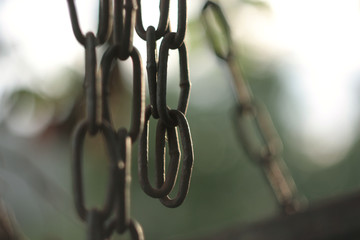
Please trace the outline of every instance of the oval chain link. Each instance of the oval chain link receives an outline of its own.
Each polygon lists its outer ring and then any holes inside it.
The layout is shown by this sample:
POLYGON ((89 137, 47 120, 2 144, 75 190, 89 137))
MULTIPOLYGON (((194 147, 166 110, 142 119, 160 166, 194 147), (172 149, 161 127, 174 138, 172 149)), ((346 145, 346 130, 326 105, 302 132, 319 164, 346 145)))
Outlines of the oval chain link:
POLYGON ((156 133, 156 153, 155 158, 158 159, 156 162, 165 162, 165 135, 167 132, 167 138, 169 147, 170 157, 169 165, 167 169, 167 173, 164 172, 164 167, 160 168, 156 168, 156 175, 161 176, 166 175, 166 180, 157 188, 152 187, 149 180, 148 175, 148 148, 149 140, 148 125, 151 115, 151 109, 150 105, 146 108, 145 117, 145 124, 143 133, 140 139, 139 146, 138 166, 138 170, 140 178, 140 182, 141 186, 145 193, 152 197, 156 198, 160 198, 168 195, 173 188, 175 183, 175 179, 177 175, 179 164, 179 158, 180 156, 178 143, 175 128, 172 127, 168 128, 159 120, 156 133))
MULTIPOLYGON (((142 73, 142 65, 140 55, 137 49, 133 48, 130 56, 132 60, 133 66, 133 90, 132 113, 132 120, 130 129, 129 134, 134 143, 142 130, 144 123, 144 83, 142 73)), ((118 58, 120 59, 119 45, 115 45, 111 47, 104 53, 101 64, 102 70, 102 119, 111 123, 112 123, 110 111, 109 106, 108 97, 110 90, 110 82, 109 82, 112 63, 118 58)))
MULTIPOLYGON (((189 126, 187 120, 185 116, 181 111, 177 110, 170 110, 169 113, 170 117, 175 121, 175 125, 178 126, 180 134, 183 154, 182 158, 183 160, 180 174, 179 189, 177 195, 172 199, 168 196, 162 197, 160 200, 162 204, 168 207, 173 208, 177 207, 182 204, 185 198, 188 193, 192 173, 194 156, 193 152, 193 148, 191 135, 189 126)), ((161 161, 161 158, 157 158, 156 167, 160 173, 164 171, 164 161, 161 161)), ((158 174, 157 182, 158 188, 164 184, 164 175, 158 174)))
MULTIPOLYGON (((157 109, 159 113, 161 120, 168 126, 175 126, 174 121, 169 115, 169 111, 166 100, 167 77, 168 57, 170 46, 174 41, 176 34, 174 33, 168 33, 164 38, 161 44, 160 50, 159 63, 158 77, 157 88, 157 94, 156 98, 157 102, 157 109)), ((189 98, 191 83, 190 85, 188 70, 187 51, 185 43, 178 48, 179 55, 180 75, 180 85, 179 83, 181 89, 179 97, 177 109, 183 113, 186 114, 189 98)))
MULTIPOLYGON (((82 220, 86 220, 89 211, 86 207, 84 201, 82 167, 82 163, 83 153, 82 153, 85 137, 89 127, 87 120, 84 120, 79 123, 75 129, 73 139, 73 180, 74 188, 73 186, 75 205, 76 209, 79 216, 82 220)), ((99 212, 104 220, 106 220, 112 212, 114 204, 114 199, 115 195, 114 193, 116 185, 117 161, 118 157, 117 150, 117 143, 115 133, 111 126, 104 122, 100 125, 100 129, 105 139, 107 149, 110 160, 109 177, 107 195, 104 206, 99 212)))

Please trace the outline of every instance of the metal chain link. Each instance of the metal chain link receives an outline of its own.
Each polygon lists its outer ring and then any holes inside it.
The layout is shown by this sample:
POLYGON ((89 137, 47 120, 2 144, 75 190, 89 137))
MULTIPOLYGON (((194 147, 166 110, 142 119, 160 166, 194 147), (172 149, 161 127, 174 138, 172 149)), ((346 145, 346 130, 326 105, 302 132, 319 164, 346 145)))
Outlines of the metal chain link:
POLYGON ((87 230, 87 240, 103 240, 111 237, 114 232, 122 234, 128 229, 132 239, 144 239, 142 228, 140 224, 131 218, 130 209, 131 155, 132 144, 140 137, 138 165, 141 186, 146 194, 160 199, 161 203, 168 207, 177 207, 184 201, 189 189, 194 157, 191 135, 187 120, 185 116, 189 100, 190 86, 188 68, 187 51, 184 39, 186 31, 187 17, 186 0, 178 0, 178 24, 176 33, 171 31, 169 20, 169 0, 160 0, 160 16, 157 29, 150 25, 145 32, 142 20, 140 0, 99 0, 99 20, 97 33, 89 32, 84 35, 80 27, 74 0, 67 0, 74 34, 77 40, 85 48, 85 73, 84 84, 86 99, 86 117, 75 128, 73 136, 73 156, 72 160, 74 201, 77 213, 82 220, 86 222, 87 230), (86 207, 84 197, 83 174, 82 169, 84 140, 87 133, 94 136, 100 133, 104 136, 109 158, 108 183, 104 206, 100 209, 86 207), (118 59, 123 61, 131 57, 133 65, 133 84, 132 117, 130 129, 121 128, 116 132, 111 116, 108 98, 110 90, 110 76, 112 64, 118 59), (170 109, 166 104, 167 69, 169 49, 178 49, 179 53, 180 77, 180 94, 177 110, 170 109), (151 116, 158 120, 156 135, 155 159, 156 171, 156 188, 151 187, 148 177, 148 123, 151 116), (147 44, 147 73, 149 85, 150 104, 145 111, 144 84, 141 56, 138 51, 133 45, 133 33, 135 28, 137 33, 147 44), (169 195, 175 185, 180 165, 180 152, 177 129, 180 134, 183 153, 178 192, 174 199, 170 199, 169 195), (106 41, 111 44, 102 56, 100 65, 101 75, 97 77, 96 47, 104 45, 106 41), (169 165, 165 174, 165 148, 166 140, 168 141, 170 158, 169 165), (162 39, 159 56, 157 60, 156 40, 162 39), (109 41, 111 34, 114 38, 109 41))
POLYGON ((285 163, 282 158, 282 143, 273 124, 270 116, 265 106, 254 98, 250 88, 244 79, 236 59, 235 48, 231 38, 231 31, 225 16, 219 5, 211 1, 207 1, 204 6, 202 12, 202 18, 208 38, 215 53, 218 57, 226 62, 232 74, 232 81, 235 91, 235 95, 237 103, 237 108, 235 122, 242 144, 247 155, 261 167, 277 199, 280 206, 285 214, 289 214, 298 211, 301 207, 302 200, 300 200, 296 186, 292 177, 285 163))

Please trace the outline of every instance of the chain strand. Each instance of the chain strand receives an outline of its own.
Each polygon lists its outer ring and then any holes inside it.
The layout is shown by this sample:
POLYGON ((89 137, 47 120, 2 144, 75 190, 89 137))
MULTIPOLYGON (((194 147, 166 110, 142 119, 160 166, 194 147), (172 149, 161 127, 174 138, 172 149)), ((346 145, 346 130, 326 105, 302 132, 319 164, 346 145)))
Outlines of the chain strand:
POLYGON ((152 197, 159 198, 163 205, 173 208, 178 206, 184 201, 189 189, 194 157, 191 135, 187 120, 185 116, 189 100, 190 86, 188 69, 187 50, 184 41, 186 31, 187 17, 186 0, 178 0, 178 24, 176 32, 171 32, 169 18, 169 0, 160 0, 160 16, 157 29, 150 25, 145 32, 141 14, 141 0, 115 0, 111 10, 111 0, 99 0, 99 22, 96 35, 92 32, 83 34, 80 27, 74 0, 67 0, 73 29, 75 37, 85 50, 85 73, 84 84, 86 99, 86 112, 85 117, 75 128, 73 136, 73 186, 75 206, 78 215, 87 225, 87 240, 102 240, 110 238, 114 232, 122 234, 129 229, 132 239, 142 240, 144 237, 141 225, 130 216, 131 153, 132 146, 140 136, 138 166, 141 186, 146 194, 152 197), (109 157, 109 163, 107 191, 104 206, 100 209, 93 208, 89 209, 85 205, 82 167, 84 139, 88 132, 91 137, 101 133, 104 137, 109 157), (133 91, 131 123, 129 130, 121 128, 116 132, 111 116, 108 97, 110 90, 110 76, 112 64, 117 60, 123 61, 132 58, 133 72, 133 91), (180 77, 180 94, 177 110, 173 110, 167 106, 166 101, 167 70, 169 49, 178 49, 179 53, 180 77), (148 123, 151 116, 158 121, 156 132, 155 162, 156 168, 156 188, 152 187, 148 178, 148 129, 148 123), (149 85, 150 105, 145 109, 145 95, 142 60, 138 51, 133 45, 133 36, 134 28, 137 33, 147 44, 147 74, 149 85), (102 57, 99 70, 96 63, 96 47, 104 45, 106 41, 110 45, 102 57), (178 174, 181 159, 182 163, 179 179, 179 189, 174 199, 170 199, 169 195, 174 188, 178 174), (170 158, 169 165, 165 174, 165 149, 166 141, 168 141, 170 158), (156 40, 162 40, 158 60, 157 56, 156 40), (180 134, 183 154, 181 158, 177 130, 180 134), (101 69, 100 79, 95 74, 101 69), (113 16, 111 29, 110 16, 113 16), (113 39, 109 40, 111 34, 113 39))
POLYGON ((301 203, 297 189, 293 179, 286 165, 281 156, 282 150, 282 144, 265 106, 254 98, 250 88, 243 77, 238 63, 236 59, 235 47, 232 42, 231 35, 231 31, 225 16, 219 5, 211 1, 207 1, 203 8, 202 14, 202 18, 208 38, 215 53, 219 58, 226 62, 232 74, 232 82, 237 104, 237 108, 235 120, 236 127, 245 151, 249 157, 257 163, 262 169, 266 177, 281 208, 285 214, 290 214, 298 211, 301 207, 301 203))
MULTIPOLYGON (((140 139, 138 165, 138 174, 143 191, 151 197, 155 198, 159 198, 161 203, 167 207, 173 208, 182 204, 188 192, 190 183, 193 165, 193 149, 191 136, 189 127, 185 116, 188 104, 191 84, 189 78, 187 52, 186 45, 184 41, 186 31, 187 17, 187 9, 186 0, 178 0, 178 24, 176 32, 172 32, 170 28, 169 13, 169 0, 160 0, 160 14, 157 29, 153 26, 148 26, 146 32, 142 20, 140 6, 137 17, 136 30, 138 34, 147 44, 147 72, 150 100, 150 104, 146 109, 144 130, 140 139), (169 108, 166 101, 168 61, 169 49, 178 49, 179 55, 180 81, 180 94, 177 109, 173 110, 169 108), (156 188, 151 186, 148 176, 148 148, 149 144, 148 137, 148 123, 151 116, 158 121, 156 136, 155 162, 156 170, 155 174, 156 178, 156 188), (181 173, 179 177, 179 191, 174 199, 170 199, 169 195, 175 185, 181 159, 182 163, 181 173), (165 173, 165 153, 166 135, 168 140, 170 160, 165 173), (179 131, 181 138, 183 157, 181 158, 177 133, 177 127, 179 131), (161 40, 159 55, 159 59, 157 57, 156 41, 161 40)), ((138 5, 141 6, 141 1, 137 0, 138 5)))

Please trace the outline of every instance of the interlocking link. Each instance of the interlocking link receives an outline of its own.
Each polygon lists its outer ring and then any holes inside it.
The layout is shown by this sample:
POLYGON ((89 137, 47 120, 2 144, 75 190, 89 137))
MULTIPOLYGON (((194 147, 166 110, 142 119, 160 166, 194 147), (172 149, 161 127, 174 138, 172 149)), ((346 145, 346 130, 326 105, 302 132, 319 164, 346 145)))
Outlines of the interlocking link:
MULTIPOLYGON (((137 49, 133 48, 130 54, 133 64, 133 91, 132 114, 132 120, 130 129, 129 134, 134 143, 142 130, 144 123, 144 83, 142 73, 142 65, 140 55, 137 49)), ((110 73, 112 62, 118 58, 120 59, 120 45, 115 45, 111 47, 104 53, 101 64, 102 74, 102 119, 111 123, 112 123, 109 106, 108 97, 110 90, 110 73)))
MULTIPOLYGON (((158 40, 164 36, 167 30, 169 22, 169 8, 170 0, 160 0, 160 15, 158 25, 156 30, 155 31, 155 40, 158 40)), ((148 27, 146 31, 143 24, 141 8, 141 0, 137 0, 138 8, 136 24, 136 31, 139 37, 146 41, 147 41, 147 33, 148 27)))
POLYGON ((118 56, 120 60, 125 60, 129 57, 132 52, 133 46, 133 32, 136 18, 135 14, 137 9, 137 5, 136 0, 115 0, 114 3, 114 41, 118 46, 119 53, 118 56))
POLYGON ((79 23, 76 9, 75 5, 74 0, 67 0, 69 8, 72 26, 74 34, 79 43, 84 46, 85 50, 85 74, 84 85, 86 93, 86 113, 88 121, 89 127, 89 133, 92 135, 96 134, 97 130, 97 117, 98 115, 96 89, 97 80, 96 75, 97 66, 96 65, 96 46, 104 44, 108 37, 109 30, 109 0, 101 0, 99 3, 99 20, 97 32, 95 37, 94 32, 89 32, 84 35, 81 30, 79 23))
MULTIPOLYGON (((83 155, 82 153, 85 137, 89 127, 87 120, 82 120, 77 126, 74 132, 73 141, 73 177, 75 206, 78 214, 81 219, 85 221, 87 217, 89 211, 86 207, 84 201, 82 167, 82 161, 83 155)), ((118 157, 117 150, 117 143, 115 133, 111 126, 104 122, 100 125, 100 129, 105 139, 106 145, 108 152, 110 160, 109 173, 109 180, 108 184, 107 195, 104 206, 99 212, 104 220, 108 218, 112 211, 114 206, 115 198, 115 194, 117 166, 117 161, 118 157)))
POLYGON ((282 150, 282 143, 273 124, 270 116, 264 105, 254 98, 250 88, 243 77, 237 60, 234 46, 232 42, 230 28, 222 11, 219 5, 211 1, 207 1, 203 8, 202 17, 209 41, 216 55, 227 63, 231 71, 237 105, 237 109, 235 121, 239 136, 245 151, 250 158, 260 165, 267 179, 280 206, 285 214, 289 214, 298 211, 301 207, 301 203, 297 189, 293 179, 286 165, 281 156, 282 150))
POLYGON ((157 162, 163 163, 165 160, 165 135, 167 132, 167 137, 169 148, 170 159, 168 169, 166 174, 164 171, 164 167, 160 168, 156 168, 156 178, 162 178, 164 174, 166 175, 165 179, 159 188, 154 188, 152 187, 148 178, 148 147, 149 142, 148 135, 149 135, 148 131, 148 123, 152 114, 150 105, 146 108, 145 115, 145 124, 143 133, 140 139, 139 145, 138 168, 139 173, 140 177, 140 182, 141 186, 145 193, 152 197, 157 198, 166 197, 164 196, 168 195, 174 186, 178 170, 179 164, 179 158, 180 156, 176 130, 173 126, 168 128, 160 121, 158 121, 157 129, 156 134, 156 153, 155 157, 157 162))
POLYGON ((128 229, 132 239, 144 240, 144 235, 140 224, 131 218, 130 209, 131 157, 132 146, 140 135, 138 167, 141 185, 145 192, 153 197, 159 198, 164 205, 170 207, 177 207, 184 201, 189 189, 193 163, 193 149, 190 130, 185 116, 188 104, 190 89, 187 54, 186 46, 184 42, 187 18, 186 0, 178 0, 178 24, 176 32, 171 32, 169 20, 169 0, 160 0, 160 16, 157 28, 149 26, 145 32, 141 14, 141 0, 113 0, 113 14, 110 13, 111 0, 99 0, 99 22, 96 35, 91 31, 84 35, 80 27, 74 0, 67 0, 74 34, 76 39, 85 49, 85 77, 84 81, 86 104, 86 112, 85 117, 74 130, 73 141, 73 156, 72 161, 74 198, 76 211, 87 227, 87 240, 99 240, 110 239, 113 233, 124 234, 128 229), (84 201, 82 168, 83 146, 85 137, 87 133, 91 136, 101 133, 104 137, 109 159, 108 183, 104 206, 100 209, 93 208, 88 209, 84 201), (130 129, 120 128, 117 132, 114 128, 109 106, 110 80, 113 63, 118 59, 122 61, 126 60, 132 58, 133 72, 132 108, 130 129), (178 49, 179 53, 180 75, 180 94, 177 110, 172 110, 166 104, 167 66, 169 49, 178 49), (156 135, 155 161, 156 169, 156 188, 151 186, 148 177, 148 123, 151 116, 158 120, 156 135), (133 45, 133 34, 135 27, 137 33, 147 44, 147 73, 149 85, 150 104, 147 108, 145 117, 145 92, 141 57, 138 51, 133 45), (179 191, 173 200, 168 197, 174 187, 178 174, 180 162, 180 154, 177 128, 180 133, 182 148, 184 154, 179 181, 179 191), (106 43, 110 45, 103 54, 100 65, 101 74, 97 79, 97 68, 96 47, 106 43), (166 141, 168 141, 170 159, 167 171, 165 171, 165 153, 166 141), (159 60, 157 56, 156 41, 162 39, 159 60), (111 34, 113 40, 107 41, 111 34), (111 33, 110 20, 113 24, 111 33))
POLYGON ((156 55, 157 55, 155 29, 153 26, 149 26, 146 32, 147 54, 147 66, 146 64, 147 71, 148 83, 149 87, 150 103, 152 107, 152 114, 155 119, 159 119, 159 114, 157 108, 156 98, 157 84, 157 60, 156 55))
MULTIPOLYGON (((171 43, 173 43, 176 36, 176 33, 168 33, 164 38, 161 44, 160 50, 159 63, 158 77, 157 90, 157 109, 159 113, 161 120, 168 126, 174 126, 174 122, 169 115, 169 112, 166 101, 167 73, 168 58, 168 54, 170 47, 171 43)), ((178 49, 179 53, 180 73, 180 84, 181 90, 178 102, 178 105, 177 109, 183 113, 186 114, 189 98, 189 94, 191 85, 189 79, 188 69, 187 52, 186 45, 182 44, 178 49)))
MULTIPOLYGON (((178 18, 177 23, 178 21, 177 30, 175 33, 175 36, 170 45, 171 49, 176 49, 180 47, 183 44, 186 32, 187 22, 187 1, 185 0, 178 0, 178 18)), ((170 28, 169 26, 169 30, 170 32, 170 28)))
MULTIPOLYGON (((107 39, 109 30, 109 1, 111 0, 100 0, 99 3, 99 20, 97 32, 96 37, 96 46, 104 44, 107 39)), ((67 0, 71 19, 71 22, 74 34, 79 43, 85 46, 86 37, 84 35, 81 30, 79 23, 76 9, 75 5, 74 0, 67 0)))
MULTIPOLYGON (((182 159, 183 159, 181 171, 180 175, 179 190, 176 196, 172 199, 168 196, 163 197, 160 199, 161 203, 168 207, 173 208, 177 207, 182 204, 188 192, 192 173, 193 165, 193 161, 194 157, 193 150, 192 140, 189 126, 185 116, 181 111, 177 110, 170 110, 169 113, 171 118, 175 121, 175 125, 178 126, 180 134, 183 154, 182 159)), ((161 158, 157 158, 156 166, 159 172, 163 172, 164 168, 164 161, 161 161, 161 158)), ((158 188, 164 184, 164 175, 157 174, 157 182, 158 188)))
POLYGON ((188 192, 193 165, 193 150, 190 130, 185 116, 188 104, 191 84, 189 78, 188 68, 187 49, 184 40, 186 32, 187 16, 187 9, 186 0, 178 0, 178 24, 176 33, 171 31, 168 13, 169 9, 169 1, 160 0, 160 16, 157 29, 153 26, 149 26, 145 32, 141 14, 141 1, 138 0, 138 11, 136 27, 137 32, 142 39, 147 41, 147 72, 150 100, 150 104, 146 109, 144 130, 140 139, 138 163, 138 173, 142 189, 151 197, 159 198, 161 203, 168 207, 177 207, 183 202, 188 192), (168 55, 170 49, 178 49, 179 54, 180 78, 180 93, 178 103, 177 110, 173 110, 167 105, 166 96, 167 98, 168 64, 168 55), (148 148, 149 144, 148 123, 151 116, 155 119, 159 119, 157 124, 155 153, 156 187, 151 186, 148 174, 148 148), (179 178, 179 190, 174 199, 170 199, 168 196, 175 186, 180 164, 180 156, 178 139, 176 127, 178 126, 181 138, 182 149, 184 154, 180 177, 179 178), (165 172, 165 151, 166 139, 168 140, 168 144, 170 159, 165 172), (159 58, 157 56, 156 41, 161 39, 159 58))

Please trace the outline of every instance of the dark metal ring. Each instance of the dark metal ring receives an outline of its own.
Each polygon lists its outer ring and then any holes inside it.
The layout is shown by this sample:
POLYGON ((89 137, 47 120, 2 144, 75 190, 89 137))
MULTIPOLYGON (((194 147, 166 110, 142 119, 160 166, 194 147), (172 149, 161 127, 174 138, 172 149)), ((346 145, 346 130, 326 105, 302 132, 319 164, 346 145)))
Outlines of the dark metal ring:
MULTIPOLYGON (((174 122, 169 115, 168 109, 166 101, 167 75, 168 55, 171 43, 175 36, 175 33, 168 33, 163 40, 160 49, 159 63, 158 78, 156 97, 158 111, 161 119, 167 126, 175 126, 174 122)), ((181 111, 184 114, 186 114, 188 104, 191 85, 189 78, 188 68, 187 53, 187 49, 185 43, 180 46, 179 51, 180 78, 180 93, 177 110, 181 111)))
POLYGON ((179 147, 176 130, 173 126, 168 128, 160 121, 158 121, 156 136, 156 178, 158 182, 162 181, 163 183, 157 188, 153 188, 150 183, 148 176, 148 136, 149 138, 148 129, 149 121, 151 114, 151 107, 150 105, 146 107, 145 116, 145 120, 144 129, 140 139, 139 145, 138 166, 138 173, 141 187, 146 194, 150 196, 155 198, 159 198, 164 197, 169 194, 174 187, 179 165, 179 157, 180 159, 179 147), (168 168, 166 175, 165 182, 163 179, 165 172, 164 164, 165 160, 165 137, 166 131, 169 146, 170 160, 168 168))
MULTIPOLYGON (((144 80, 142 74, 142 65, 140 55, 137 49, 133 47, 133 50, 130 55, 132 59, 133 65, 133 82, 132 117, 129 133, 133 143, 137 138, 141 133, 144 121, 144 80)), ((111 65, 114 60, 119 57, 118 54, 118 50, 119 46, 117 45, 112 47, 111 47, 105 52, 101 62, 102 76, 102 119, 109 122, 111 124, 110 110, 109 107, 108 97, 110 89, 109 84, 111 65)))
MULTIPOLYGON (((78 124, 75 129, 73 137, 73 148, 72 167, 73 187, 75 207, 80 218, 85 221, 89 212, 85 206, 84 199, 83 176, 82 170, 83 152, 83 147, 86 134, 89 128, 89 122, 85 119, 78 124)), ((117 169, 117 161, 118 157, 117 146, 116 133, 108 123, 104 122, 99 126, 99 129, 102 133, 105 139, 109 157, 110 159, 109 173, 109 177, 106 198, 104 205, 101 211, 100 210, 103 219, 107 219, 110 215, 113 209, 115 200, 116 176, 118 172, 117 169)))
MULTIPOLYGON (((181 169, 179 186, 179 190, 176 196, 172 200, 168 195, 160 199, 161 203, 166 206, 172 208, 178 207, 184 200, 187 194, 189 189, 192 172, 194 155, 193 150, 192 140, 189 126, 185 116, 183 113, 177 110, 170 110, 169 113, 174 120, 178 126, 180 134, 182 147, 183 157, 182 156, 183 161, 181 169)), ((158 181, 158 186, 160 186, 165 182, 163 177, 159 183, 158 181)))

